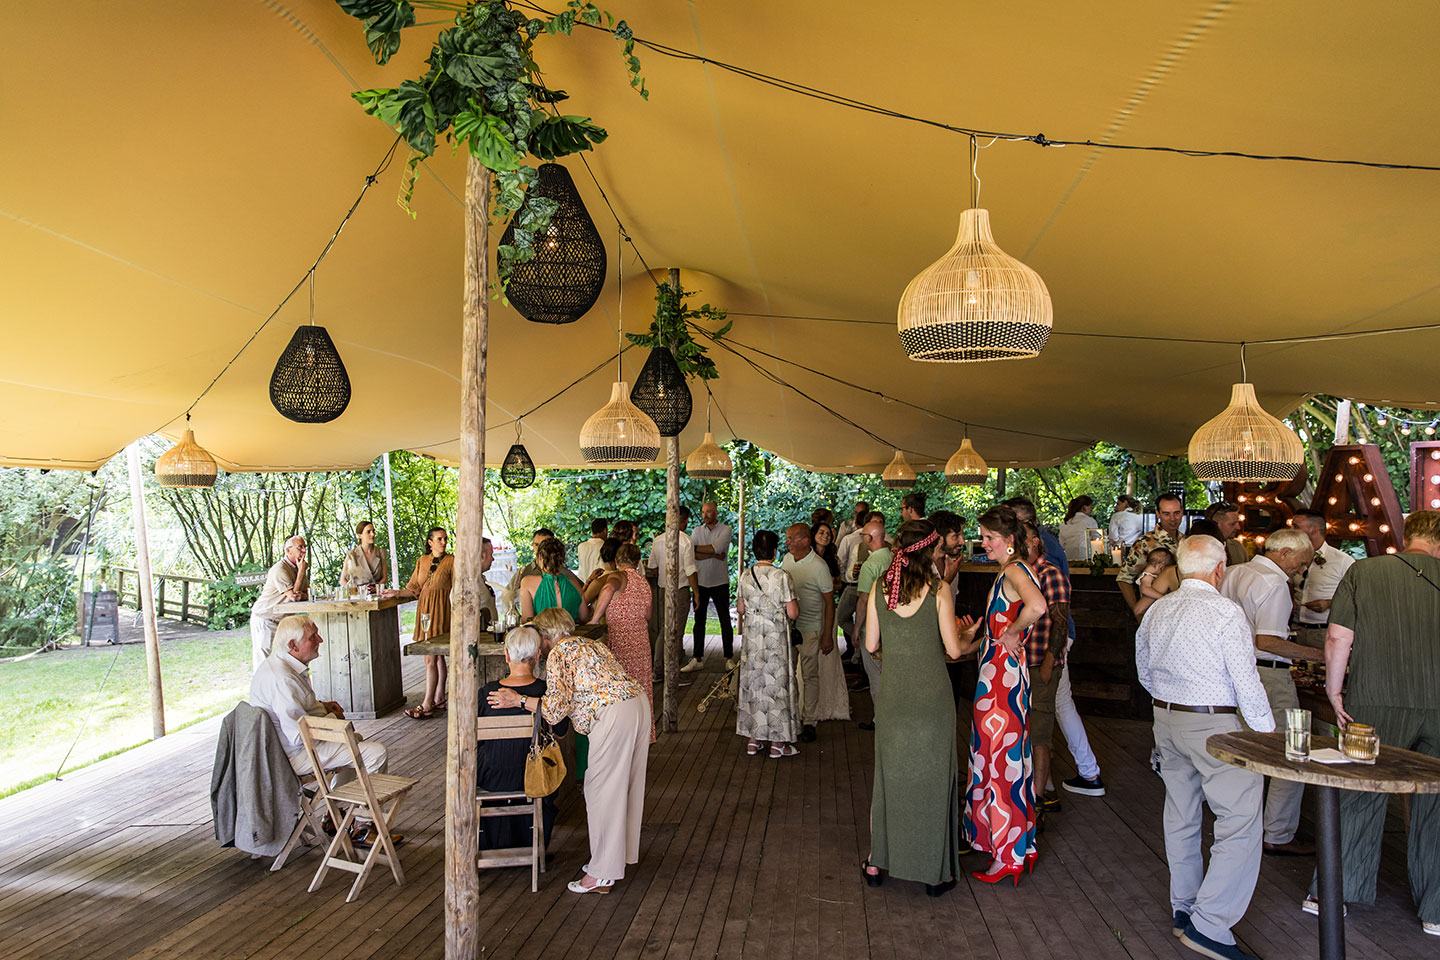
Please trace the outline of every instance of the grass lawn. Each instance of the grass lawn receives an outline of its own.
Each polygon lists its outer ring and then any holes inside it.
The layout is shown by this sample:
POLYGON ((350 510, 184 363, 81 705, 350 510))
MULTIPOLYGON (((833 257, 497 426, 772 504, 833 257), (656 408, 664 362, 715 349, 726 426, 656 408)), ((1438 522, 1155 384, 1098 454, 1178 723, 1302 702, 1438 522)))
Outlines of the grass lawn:
MULTIPOLYGON (((67 772, 151 740, 145 645, 131 644, 61 650, 20 662, 0 664, 0 798, 52 778, 83 724, 85 729, 64 767, 67 772)), ((173 731, 229 710, 248 693, 250 676, 250 639, 248 629, 165 640, 160 644, 167 730, 173 731)))

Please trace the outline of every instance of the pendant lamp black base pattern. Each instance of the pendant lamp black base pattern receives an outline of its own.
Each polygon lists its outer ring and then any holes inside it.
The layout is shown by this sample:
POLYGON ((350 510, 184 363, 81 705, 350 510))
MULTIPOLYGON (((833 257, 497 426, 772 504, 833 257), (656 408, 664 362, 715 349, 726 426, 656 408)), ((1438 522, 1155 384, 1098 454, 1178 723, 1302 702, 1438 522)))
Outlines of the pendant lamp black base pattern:
POLYGON ((1033 357, 1043 351, 1052 329, 1035 323, 991 321, 986 323, 966 322, 946 322, 900 330, 903 348, 911 358, 931 361, 954 362, 973 362, 1033 357))
POLYGON ((325 423, 335 420, 346 410, 351 398, 351 384, 347 372, 335 346, 324 327, 312 325, 298 327, 275 367, 270 381, 269 390, 271 403, 282 416, 299 423, 325 423))
MULTIPOLYGON (((582 201, 566 168, 556 163, 544 163, 538 169, 538 179, 531 189, 531 196, 551 199, 559 205, 547 229, 533 238, 534 259, 515 265, 505 290, 506 297, 519 313, 533 323, 563 324, 576 321, 593 307, 603 288, 607 265, 607 254, 599 234, 582 201)), ((512 218, 501 238, 501 245, 512 245, 517 219, 512 218)))
POLYGON ((661 437, 675 437, 681 433, 691 418, 693 402, 688 384, 669 347, 653 347, 630 393, 631 402, 654 420, 661 437))
POLYGON ((1293 479, 1303 465, 1283 462, 1226 460, 1222 461, 1199 461, 1191 463, 1191 468, 1196 478, 1205 481, 1232 482, 1279 482, 1276 478, 1282 480, 1293 479))
POLYGON ((500 477, 503 484, 512 489, 524 489, 534 484, 536 477, 536 469, 524 446, 520 442, 511 446, 501 466, 500 477))

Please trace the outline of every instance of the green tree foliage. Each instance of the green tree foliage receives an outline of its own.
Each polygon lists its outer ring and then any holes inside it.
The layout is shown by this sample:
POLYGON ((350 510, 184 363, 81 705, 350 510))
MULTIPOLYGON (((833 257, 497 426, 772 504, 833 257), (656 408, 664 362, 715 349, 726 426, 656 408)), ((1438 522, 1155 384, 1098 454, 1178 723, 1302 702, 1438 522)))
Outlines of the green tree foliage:
POLYGON ((72 633, 76 620, 76 598, 73 552, 77 549, 90 511, 104 508, 101 486, 85 474, 66 471, 43 476, 38 470, 0 469, 0 647, 35 647, 72 633))

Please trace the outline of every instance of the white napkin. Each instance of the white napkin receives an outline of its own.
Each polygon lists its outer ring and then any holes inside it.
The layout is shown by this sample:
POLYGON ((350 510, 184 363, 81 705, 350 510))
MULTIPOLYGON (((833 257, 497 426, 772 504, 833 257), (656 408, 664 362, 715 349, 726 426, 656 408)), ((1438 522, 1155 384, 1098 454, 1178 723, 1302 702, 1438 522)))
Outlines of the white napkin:
POLYGON ((1355 762, 1337 749, 1333 748, 1322 748, 1311 752, 1310 759, 1321 763, 1330 764, 1350 763, 1355 762))

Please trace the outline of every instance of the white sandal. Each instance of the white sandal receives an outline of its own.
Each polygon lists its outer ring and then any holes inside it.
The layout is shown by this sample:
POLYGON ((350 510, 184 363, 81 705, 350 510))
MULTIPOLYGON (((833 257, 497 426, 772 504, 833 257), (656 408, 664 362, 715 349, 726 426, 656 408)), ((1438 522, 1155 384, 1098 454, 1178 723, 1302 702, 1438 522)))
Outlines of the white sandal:
POLYGON ((784 744, 783 746, 772 744, 769 751, 769 758, 776 759, 796 756, 799 752, 797 748, 792 744, 784 744))
POLYGON ((566 888, 571 892, 579 894, 608 894, 614 886, 614 880, 600 880, 596 878, 593 886, 584 886, 583 879, 569 882, 566 888))

